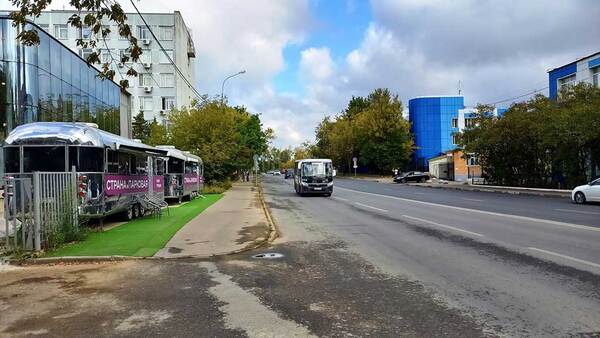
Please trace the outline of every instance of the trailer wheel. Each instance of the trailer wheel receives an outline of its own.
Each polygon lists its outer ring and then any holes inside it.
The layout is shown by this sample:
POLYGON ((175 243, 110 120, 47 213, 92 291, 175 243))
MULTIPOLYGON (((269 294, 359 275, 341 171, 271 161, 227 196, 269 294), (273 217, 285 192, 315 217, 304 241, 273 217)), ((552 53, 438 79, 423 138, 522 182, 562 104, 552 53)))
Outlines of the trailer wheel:
POLYGON ((141 217, 145 216, 146 211, 144 207, 140 204, 137 205, 138 209, 138 213, 139 217, 141 217))
POLYGON ((125 219, 128 221, 132 220, 134 217, 133 207, 129 207, 124 213, 125 219))
POLYGON ((137 204, 135 204, 130 208, 132 208, 133 218, 138 218, 139 216, 139 209, 137 204))

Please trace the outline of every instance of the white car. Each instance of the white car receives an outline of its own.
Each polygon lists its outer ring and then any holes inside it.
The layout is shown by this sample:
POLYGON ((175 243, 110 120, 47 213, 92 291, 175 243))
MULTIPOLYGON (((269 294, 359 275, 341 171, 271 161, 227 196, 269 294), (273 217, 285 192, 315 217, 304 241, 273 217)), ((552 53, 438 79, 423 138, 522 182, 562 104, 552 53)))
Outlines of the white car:
POLYGON ((278 171, 274 171, 273 174, 275 176, 281 176, 281 173, 278 171))
POLYGON ((582 204, 588 202, 600 202, 600 178, 599 178, 585 185, 578 186, 572 190, 572 200, 578 204, 582 204))

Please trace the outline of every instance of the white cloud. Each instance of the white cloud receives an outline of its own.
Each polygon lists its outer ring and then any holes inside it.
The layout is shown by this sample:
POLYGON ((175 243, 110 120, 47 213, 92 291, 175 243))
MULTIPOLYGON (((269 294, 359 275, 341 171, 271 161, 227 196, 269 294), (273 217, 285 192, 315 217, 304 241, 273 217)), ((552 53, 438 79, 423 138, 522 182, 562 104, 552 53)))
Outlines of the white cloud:
POLYGON ((324 81, 325 80, 329 80, 334 71, 334 64, 330 54, 330 49, 323 47, 319 48, 310 48, 306 49, 301 52, 300 69, 300 73, 308 80, 324 81))

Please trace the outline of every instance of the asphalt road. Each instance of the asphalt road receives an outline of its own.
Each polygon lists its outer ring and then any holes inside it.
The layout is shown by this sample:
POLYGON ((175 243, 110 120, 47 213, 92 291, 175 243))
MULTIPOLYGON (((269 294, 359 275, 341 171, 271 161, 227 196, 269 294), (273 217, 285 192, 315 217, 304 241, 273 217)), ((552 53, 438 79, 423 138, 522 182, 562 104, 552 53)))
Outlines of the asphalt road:
POLYGON ((333 197, 300 197, 295 195, 290 181, 274 177, 265 177, 265 190, 276 219, 281 219, 284 236, 286 226, 294 222, 293 217, 303 220, 307 229, 329 234, 349 244, 349 248, 375 266, 391 276, 402 276, 421 283, 445 304, 475 318, 485 331, 500 335, 519 336, 552 336, 583 335, 600 331, 600 218, 600 207, 594 205, 584 206, 573 205, 566 199, 433 189, 364 181, 336 180, 333 197))
POLYGON ((333 197, 300 197, 295 194, 290 181, 279 177, 264 176, 263 189, 266 202, 281 235, 269 246, 250 252, 208 259, 148 260, 10 268, 0 267, 0 336, 35 336, 63 337, 78 336, 313 337, 394 337, 571 336, 596 337, 600 331, 600 275, 598 244, 600 229, 593 215, 600 206, 574 206, 566 200, 438 190, 378 183, 337 180, 333 197), (276 259, 256 259, 252 255, 267 252, 282 254, 276 259), (563 215, 555 209, 569 209, 586 212, 563 215))

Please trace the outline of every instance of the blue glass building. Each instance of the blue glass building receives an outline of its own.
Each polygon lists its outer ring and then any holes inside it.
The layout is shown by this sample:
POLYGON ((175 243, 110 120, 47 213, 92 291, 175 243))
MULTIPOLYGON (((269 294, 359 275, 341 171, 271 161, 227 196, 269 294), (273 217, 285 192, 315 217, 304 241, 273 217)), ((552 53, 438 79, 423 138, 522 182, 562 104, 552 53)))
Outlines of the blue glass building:
POLYGON ((122 91, 119 85, 112 81, 98 78, 98 71, 75 53, 33 23, 26 23, 26 29, 36 29, 41 42, 37 46, 24 46, 15 40, 22 27, 13 27, 11 18, 0 16, 0 142, 4 140, 10 131, 19 125, 34 122, 48 122, 53 121, 68 122, 72 121, 96 123, 101 129, 117 134, 123 134, 129 123, 129 110, 128 93, 122 91))
POLYGON ((409 100, 409 119, 411 123, 411 130, 414 136, 416 149, 413 155, 413 169, 428 171, 428 159, 432 158, 441 154, 446 151, 457 147, 453 142, 453 133, 459 132, 458 125, 452 121, 458 119, 458 111, 465 108, 464 103, 464 97, 460 96, 431 96, 429 97, 419 97, 409 100))

